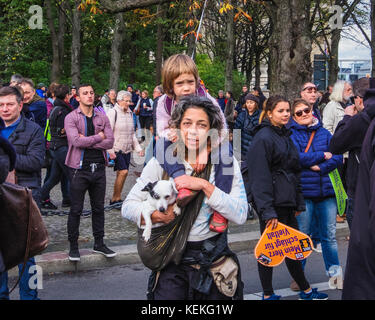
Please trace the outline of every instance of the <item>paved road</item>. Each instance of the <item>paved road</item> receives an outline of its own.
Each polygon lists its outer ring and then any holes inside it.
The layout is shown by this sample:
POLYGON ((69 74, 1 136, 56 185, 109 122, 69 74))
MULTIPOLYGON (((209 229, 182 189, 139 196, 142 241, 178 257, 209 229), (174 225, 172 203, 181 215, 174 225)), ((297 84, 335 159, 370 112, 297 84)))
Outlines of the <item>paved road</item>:
MULTIPOLYGON (((118 266, 99 270, 86 272, 43 275, 43 289, 39 291, 40 298, 44 300, 144 300, 149 272, 143 265, 138 264, 136 265, 118 266)), ((256 262, 251 252, 243 252, 239 254, 242 271, 243 280, 245 285, 245 299, 252 300, 260 299, 261 288, 257 270, 256 262)), ((341 300, 341 291, 335 290, 328 290, 322 254, 313 252, 309 258, 306 268, 307 277, 314 288, 315 283, 329 295, 329 299, 336 300, 341 300)), ((284 264, 274 269, 274 288, 278 294, 280 292, 285 300, 296 300, 298 297, 288 289, 291 279, 284 264)), ((342 238, 338 240, 340 263, 345 267, 348 242, 342 238)), ((12 293, 11 298, 18 299, 18 293, 12 293)))

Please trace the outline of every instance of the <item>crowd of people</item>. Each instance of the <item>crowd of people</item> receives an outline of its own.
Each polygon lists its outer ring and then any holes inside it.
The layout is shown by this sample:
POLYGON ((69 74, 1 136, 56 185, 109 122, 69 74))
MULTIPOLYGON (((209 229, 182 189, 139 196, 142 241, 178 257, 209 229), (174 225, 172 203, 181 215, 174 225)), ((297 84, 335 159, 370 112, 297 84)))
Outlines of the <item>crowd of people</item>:
MULTIPOLYGON (((106 90, 102 96, 96 94, 91 84, 82 84, 77 87, 53 82, 48 88, 41 82, 36 89, 33 81, 20 75, 11 76, 10 83, 0 88, 0 182, 9 181, 30 188, 35 201, 41 209, 58 209, 49 192, 60 182, 63 207, 70 208, 67 226, 70 261, 81 261, 78 244, 80 220, 84 207, 85 192, 89 194, 92 213, 93 250, 110 259, 117 254, 104 244, 106 167, 112 164, 116 176, 110 205, 120 205, 123 218, 133 221, 141 231, 146 223, 142 213, 148 198, 146 190, 150 182, 169 179, 175 185, 181 214, 176 217, 172 205, 162 211, 156 210, 152 213, 153 232, 164 226, 173 225, 173 230, 161 245, 171 246, 165 253, 154 252, 162 256, 162 267, 152 270, 148 284, 147 298, 156 300, 175 299, 243 299, 243 287, 240 264, 235 253, 229 249, 227 237, 228 223, 242 224, 257 212, 261 234, 267 227, 276 228, 279 221, 312 237, 316 250, 321 247, 326 274, 331 288, 342 289, 344 299, 375 299, 374 260, 371 252, 374 239, 370 228, 374 224, 372 194, 373 130, 375 79, 363 78, 353 83, 338 81, 323 94, 312 81, 301 84, 300 97, 292 102, 280 95, 265 96, 259 86, 250 91, 245 84, 237 101, 232 92, 219 90, 217 98, 212 97, 202 82, 194 61, 184 54, 176 54, 165 61, 162 72, 162 84, 155 86, 152 99, 147 90, 135 90, 130 83, 125 90, 106 90), (336 195, 328 174, 335 169, 339 171, 348 194, 346 217, 351 231, 345 279, 339 259, 336 237, 337 210, 336 195), (121 199, 133 151, 145 159, 143 171, 125 199, 121 199), (224 267, 229 278, 218 276, 224 267), (41 170, 44 166, 47 171, 43 184, 41 170), (237 138, 241 150, 235 150, 237 138)), ((328 295, 310 287, 305 270, 306 261, 286 259, 286 265, 293 279, 291 286, 302 300, 326 300, 328 295)), ((272 287, 272 268, 257 263, 264 300, 279 300, 272 287)), ((20 299, 38 299, 37 289, 31 289, 26 285, 32 274, 28 271, 36 262, 31 257, 21 278, 20 299)), ((9 299, 7 271, 3 270, 0 251, 0 299, 9 299)), ((151 197, 160 197, 154 191, 151 197)))

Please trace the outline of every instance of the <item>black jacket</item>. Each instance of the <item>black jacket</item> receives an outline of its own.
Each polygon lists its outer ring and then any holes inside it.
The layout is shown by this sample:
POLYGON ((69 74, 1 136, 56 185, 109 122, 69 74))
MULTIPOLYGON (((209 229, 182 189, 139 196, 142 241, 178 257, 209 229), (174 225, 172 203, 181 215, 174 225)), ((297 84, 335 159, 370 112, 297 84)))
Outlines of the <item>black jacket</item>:
POLYGON ((305 211, 305 204, 300 183, 300 176, 301 170, 298 152, 290 137, 291 132, 284 127, 280 128, 272 125, 268 120, 264 120, 256 129, 256 133, 246 155, 246 164, 248 168, 248 186, 246 189, 250 191, 253 202, 255 204, 256 210, 262 220, 267 221, 270 219, 278 217, 278 212, 286 210, 278 210, 282 207, 286 207, 298 211, 305 211), (275 186, 278 183, 281 170, 291 184, 288 188, 295 192, 293 198, 289 199, 289 204, 281 204, 277 202, 276 197, 280 185, 275 186))
POLYGON ((49 119, 51 135, 50 148, 51 150, 55 150, 62 146, 68 146, 67 137, 64 128, 64 122, 65 118, 72 110, 69 105, 62 100, 56 98, 54 102, 54 107, 51 112, 49 119))
POLYGON ((30 120, 29 120, 22 116, 20 121, 13 133, 9 136, 8 140, 13 146, 17 154, 15 168, 16 172, 17 184, 33 189, 34 188, 39 188, 41 183, 41 170, 43 165, 45 152, 45 139, 42 130, 39 125, 30 120))
POLYGON ((343 119, 339 123, 330 142, 329 149, 332 154, 342 154, 349 151, 349 156, 347 164, 346 176, 347 192, 350 198, 354 198, 355 196, 359 165, 359 160, 363 141, 371 121, 375 116, 375 105, 368 105, 365 100, 365 109, 360 113, 354 116, 345 115, 343 119))
POLYGON ((241 155, 243 159, 245 159, 249 147, 253 139, 254 133, 254 129, 258 126, 259 122, 260 112, 261 111, 257 110, 251 115, 249 114, 246 108, 238 115, 233 129, 241 129, 241 155))
MULTIPOLYGON (((374 169, 375 155, 374 149, 375 141, 375 120, 372 120, 364 139, 362 147, 355 198, 354 217, 351 230, 350 237, 342 298, 353 300, 375 300, 375 208, 375 195, 373 190, 375 190, 375 173, 374 169)), ((371 90, 374 97, 368 99, 367 104, 375 109, 375 88, 371 90)))

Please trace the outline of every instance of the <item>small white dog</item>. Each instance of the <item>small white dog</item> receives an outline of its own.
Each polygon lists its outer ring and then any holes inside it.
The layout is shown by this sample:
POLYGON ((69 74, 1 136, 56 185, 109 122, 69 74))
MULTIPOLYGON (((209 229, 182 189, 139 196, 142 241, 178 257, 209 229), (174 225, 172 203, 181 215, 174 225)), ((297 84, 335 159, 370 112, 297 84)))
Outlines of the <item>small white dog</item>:
MULTIPOLYGON (((142 214, 144 218, 145 222, 145 228, 143 233, 143 237, 146 242, 150 239, 152 226, 151 215, 155 210, 163 213, 167 211, 168 206, 176 202, 178 192, 175 185, 173 179, 168 180, 161 180, 154 182, 150 182, 141 190, 147 193, 147 207, 142 214)), ((174 208, 174 213, 178 216, 181 212, 180 208, 175 203, 174 208)))

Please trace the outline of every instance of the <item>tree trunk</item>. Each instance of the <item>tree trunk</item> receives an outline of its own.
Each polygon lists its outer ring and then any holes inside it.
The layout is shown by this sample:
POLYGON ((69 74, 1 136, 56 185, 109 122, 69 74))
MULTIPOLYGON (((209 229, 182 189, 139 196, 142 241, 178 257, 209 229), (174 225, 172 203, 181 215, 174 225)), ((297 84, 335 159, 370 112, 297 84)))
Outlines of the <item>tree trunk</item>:
POLYGON ((71 60, 71 71, 72 85, 79 86, 81 81, 80 68, 81 42, 81 36, 80 32, 81 26, 81 12, 77 9, 81 2, 81 0, 74 0, 72 12, 72 37, 71 60))
POLYGON ((60 78, 61 70, 60 59, 59 50, 59 46, 57 33, 54 24, 54 23, 51 0, 46 0, 47 17, 49 30, 50 30, 52 47, 52 57, 51 74, 50 76, 51 82, 58 82, 60 78))
POLYGON ((271 94, 281 94, 291 100, 297 97, 299 94, 301 84, 307 81, 311 81, 312 69, 310 58, 312 48, 311 31, 309 27, 309 19, 310 1, 304 0, 279 0, 273 1, 272 10, 272 18, 274 26, 273 34, 270 39, 270 86, 271 94))
POLYGON ((114 35, 112 43, 111 54, 111 64, 110 71, 109 88, 112 89, 118 90, 119 80, 120 75, 121 55, 122 43, 123 43, 125 27, 123 13, 117 13, 115 16, 115 26, 114 35))
POLYGON ((337 80, 339 70, 338 61, 339 44, 341 37, 341 29, 335 29, 332 31, 331 38, 331 54, 328 59, 329 72, 328 79, 328 84, 330 85, 334 85, 337 80))
POLYGON ((229 10, 227 16, 227 44, 226 61, 225 82, 225 90, 228 91, 232 91, 233 89, 233 66, 234 46, 235 42, 234 33, 234 10, 229 10))
MULTIPOLYGON (((186 54, 191 57, 196 49, 195 47, 195 43, 196 39, 194 35, 195 34, 189 34, 187 37, 188 41, 187 45, 187 49, 186 54)), ((195 58, 195 55, 194 56, 195 58)))
MULTIPOLYGON (((159 84, 161 83, 161 78, 162 78, 161 74, 163 59, 163 45, 164 37, 163 26, 160 22, 157 25, 157 34, 156 32, 157 40, 157 44, 155 60, 156 64, 156 83, 159 84)), ((158 5, 157 10, 157 14, 160 20, 161 19, 165 17, 164 12, 161 5, 158 5), (161 10, 162 12, 160 15, 161 10)))
POLYGON ((64 69, 63 66, 64 66, 65 50, 64 38, 67 30, 67 13, 69 9, 69 5, 67 1, 63 0, 62 0, 60 4, 58 12, 59 26, 59 31, 57 37, 58 37, 59 57, 59 61, 61 69, 62 73, 64 69))
POLYGON ((375 77, 375 0, 371 0, 371 47, 372 65, 372 77, 375 77))

